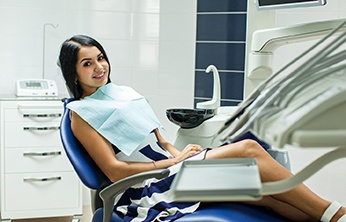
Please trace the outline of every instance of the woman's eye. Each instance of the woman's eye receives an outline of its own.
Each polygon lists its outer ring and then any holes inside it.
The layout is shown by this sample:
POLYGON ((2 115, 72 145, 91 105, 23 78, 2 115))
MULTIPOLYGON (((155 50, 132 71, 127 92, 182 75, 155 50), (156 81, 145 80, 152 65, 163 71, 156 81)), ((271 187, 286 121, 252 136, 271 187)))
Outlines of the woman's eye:
POLYGON ((99 61, 104 59, 104 56, 102 55, 101 54, 98 58, 99 61))
POLYGON ((85 67, 90 66, 92 64, 90 62, 86 62, 82 65, 85 67))

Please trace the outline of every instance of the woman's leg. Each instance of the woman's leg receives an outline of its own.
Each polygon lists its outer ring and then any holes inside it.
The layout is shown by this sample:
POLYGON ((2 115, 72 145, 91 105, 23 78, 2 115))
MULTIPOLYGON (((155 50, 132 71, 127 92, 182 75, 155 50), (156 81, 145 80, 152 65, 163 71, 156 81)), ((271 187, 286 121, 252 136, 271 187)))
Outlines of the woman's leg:
MULTIPOLYGON (((239 142, 210 150, 206 153, 206 159, 225 158, 256 158, 259 169, 259 171, 262 182, 267 182, 276 181, 288 178, 292 176, 292 173, 290 172, 271 157, 256 141, 250 140, 244 140, 239 142)), ((314 193, 304 185, 302 184, 291 190, 277 195, 272 195, 273 198, 288 204, 309 215, 317 220, 319 220, 324 212, 331 203, 328 201, 323 199, 314 193)), ((346 208, 342 207, 333 218, 333 221, 337 219, 341 216, 346 213, 346 208)))
POLYGON ((242 202, 251 205, 261 206, 269 208, 273 211, 285 217, 291 221, 308 222, 318 221, 307 214, 288 204, 278 200, 270 196, 264 196, 261 200, 257 201, 248 201, 242 202))

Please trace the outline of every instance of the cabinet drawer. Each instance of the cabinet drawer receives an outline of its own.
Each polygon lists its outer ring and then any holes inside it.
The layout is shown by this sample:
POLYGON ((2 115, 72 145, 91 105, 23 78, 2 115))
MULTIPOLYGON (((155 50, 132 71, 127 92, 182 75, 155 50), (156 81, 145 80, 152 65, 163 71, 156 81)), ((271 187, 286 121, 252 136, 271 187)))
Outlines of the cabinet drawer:
POLYGON ((5 175, 5 202, 4 206, 6 211, 21 211, 40 210, 65 208, 74 208, 79 206, 80 194, 80 185, 78 179, 72 171, 71 173, 61 173, 39 174, 9 174, 5 175))
POLYGON ((60 146, 61 144, 59 132, 60 124, 59 122, 39 122, 35 123, 17 122, 5 122, 4 138, 4 142, 5 148, 12 147, 35 147, 60 146))
POLYGON ((5 173, 13 173, 36 172, 50 172, 69 171, 73 171, 71 164, 70 164, 62 147, 51 148, 41 148, 31 149, 25 148, 9 149, 5 149, 5 173))
POLYGON ((24 112, 24 113, 17 109, 6 109, 4 110, 5 118, 5 122, 15 121, 28 122, 36 122, 59 121, 62 115, 62 111, 60 110, 41 111, 37 110, 33 110, 30 112, 24 112))
POLYGON ((53 102, 38 101, 36 102, 28 102, 23 101, 19 102, 10 102, 4 103, 4 111, 5 121, 32 121, 36 122, 45 121, 59 121, 63 111, 62 102, 55 101, 53 102))

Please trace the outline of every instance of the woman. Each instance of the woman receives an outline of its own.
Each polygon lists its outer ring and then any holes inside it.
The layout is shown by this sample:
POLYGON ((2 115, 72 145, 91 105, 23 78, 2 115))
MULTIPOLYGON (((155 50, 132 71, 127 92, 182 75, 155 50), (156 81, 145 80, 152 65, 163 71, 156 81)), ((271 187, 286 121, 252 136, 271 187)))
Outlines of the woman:
MULTIPOLYGON (((59 57, 59 64, 69 90, 77 101, 71 103, 71 125, 74 135, 82 144, 99 167, 111 181, 116 181, 134 174, 150 170, 167 168, 171 169, 171 176, 161 180, 151 179, 129 189, 117 199, 115 209, 125 215, 125 219, 139 218, 142 220, 153 221, 157 219, 166 220, 176 219, 186 213, 194 212, 201 203, 182 203, 172 202, 169 188, 175 173, 179 170, 180 163, 187 159, 244 158, 256 158, 262 182, 276 181, 289 178, 293 175, 279 164, 256 142, 252 140, 246 140, 212 149, 202 149, 200 145, 190 144, 180 151, 162 137, 159 130, 160 124, 140 95, 130 88, 116 86, 110 82, 110 64, 104 48, 95 40, 87 36, 77 35, 65 41, 62 45, 59 57), (137 105, 143 113, 142 119, 151 119, 137 127, 144 130, 137 130, 135 125, 130 130, 128 124, 132 124, 130 118, 122 118, 135 110, 137 105), (130 131, 134 139, 140 141, 134 147, 125 140, 130 131), (116 126, 122 130, 111 128, 115 121, 120 124, 116 126), (113 130, 118 130, 113 136, 106 133, 113 130), (108 119, 103 118, 104 114, 109 112, 108 119), (113 109, 121 110, 114 114, 113 109), (105 124, 96 125, 104 120, 105 124), (114 109, 113 103, 117 104, 114 109), (103 129, 104 125, 108 126, 103 129)), ((248 203, 267 207, 293 221, 346 221, 346 208, 323 199, 314 193, 303 184, 285 193, 265 197, 260 201, 248 203)), ((142 121, 134 117, 136 121, 142 121)))

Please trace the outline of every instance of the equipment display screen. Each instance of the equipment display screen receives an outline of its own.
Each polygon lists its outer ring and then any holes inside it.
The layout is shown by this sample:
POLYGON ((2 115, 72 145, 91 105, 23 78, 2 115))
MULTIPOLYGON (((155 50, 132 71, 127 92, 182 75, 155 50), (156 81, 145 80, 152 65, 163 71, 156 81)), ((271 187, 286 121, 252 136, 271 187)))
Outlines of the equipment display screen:
POLYGON ((58 95, 58 89, 56 84, 54 80, 42 79, 21 79, 16 81, 16 96, 21 97, 49 97, 54 96, 54 97, 58 95))
POLYGON ((26 81, 20 81, 20 88, 25 89, 31 89, 40 90, 47 89, 48 87, 48 85, 46 81, 41 81, 37 80, 33 81, 34 80, 30 80, 26 81))
POLYGON ((29 88, 41 88, 41 83, 39 82, 26 82, 26 87, 29 88))
POLYGON ((326 4, 327 2, 327 0, 257 0, 257 3, 258 9, 268 9, 287 8, 299 7, 316 6, 321 6, 326 4))

